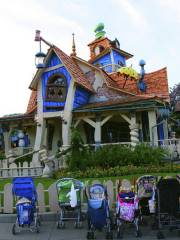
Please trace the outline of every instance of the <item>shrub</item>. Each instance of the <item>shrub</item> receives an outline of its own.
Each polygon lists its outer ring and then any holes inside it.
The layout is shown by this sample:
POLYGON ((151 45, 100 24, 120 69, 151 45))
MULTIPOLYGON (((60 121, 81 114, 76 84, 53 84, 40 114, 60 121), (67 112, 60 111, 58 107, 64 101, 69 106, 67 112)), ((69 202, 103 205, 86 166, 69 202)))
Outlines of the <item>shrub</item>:
POLYGON ((124 166, 133 162, 133 158, 134 154, 131 148, 127 146, 117 145, 113 145, 109 146, 105 146, 101 148, 100 148, 96 151, 94 153, 92 157, 93 157, 93 165, 96 166, 100 166, 104 168, 119 166, 124 166))
POLYGON ((76 144, 72 149, 70 154, 69 154, 67 163, 70 170, 83 170, 89 167, 94 167, 109 168, 119 166, 124 166, 131 165, 138 166, 143 165, 154 164, 153 165, 161 163, 165 153, 164 149, 157 147, 153 147, 143 144, 137 145, 134 149, 129 146, 121 145, 111 145, 102 147, 94 151, 87 148, 82 147, 76 143, 76 144))
POLYGON ((82 171, 80 170, 75 171, 71 171, 68 169, 60 170, 54 173, 54 178, 58 179, 59 178, 65 177, 82 178, 99 178, 104 177, 118 177, 127 175, 131 175, 142 174, 142 175, 156 173, 177 173, 179 172, 179 168, 177 166, 173 166, 169 164, 166 164, 162 166, 158 165, 136 166, 131 165, 125 166, 118 167, 120 166, 118 166, 104 169, 99 167, 94 167, 86 168, 88 169, 82 171))
POLYGON ((160 164, 162 161, 165 154, 165 150, 159 147, 154 147, 143 144, 140 144, 136 146, 134 150, 134 159, 132 163, 137 166, 141 165, 152 164, 160 164))

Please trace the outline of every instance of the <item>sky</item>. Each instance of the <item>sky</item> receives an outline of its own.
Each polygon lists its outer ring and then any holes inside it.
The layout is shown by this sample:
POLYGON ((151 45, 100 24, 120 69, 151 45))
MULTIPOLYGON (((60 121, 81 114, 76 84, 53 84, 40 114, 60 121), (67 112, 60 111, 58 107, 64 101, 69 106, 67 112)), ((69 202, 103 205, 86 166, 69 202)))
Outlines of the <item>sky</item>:
MULTIPOLYGON (((134 55, 132 59, 127 61, 127 66, 132 65, 138 72, 140 68, 138 65, 140 59, 144 59, 146 63, 145 69, 147 73, 167 66, 169 87, 172 87, 180 82, 179 76, 180 60, 180 0, 73 0, 7 0, 9 1, 0 0, 0 28, 1 32, 0 39, 0 105, 0 116, 17 113, 25 113, 30 95, 29 85, 36 71, 35 62, 35 54, 39 51, 39 47, 38 43, 34 41, 35 30, 41 30, 42 37, 48 41, 56 45, 66 53, 70 55, 72 47, 72 33, 75 33, 76 50, 78 56, 87 60, 89 59, 89 51, 87 44, 95 39, 95 35, 93 30, 99 22, 103 22, 105 26, 106 36, 112 40, 116 38, 120 41, 120 48, 134 55)), ((46 52, 47 48, 44 44, 42 51, 46 52)))

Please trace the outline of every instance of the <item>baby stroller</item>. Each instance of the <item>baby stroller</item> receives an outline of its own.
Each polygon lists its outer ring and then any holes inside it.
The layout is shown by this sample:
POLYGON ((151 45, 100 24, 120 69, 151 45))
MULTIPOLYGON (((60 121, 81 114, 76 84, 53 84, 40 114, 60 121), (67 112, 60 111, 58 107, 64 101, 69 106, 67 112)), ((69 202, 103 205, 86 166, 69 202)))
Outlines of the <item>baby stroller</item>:
POLYGON ((86 192, 88 200, 88 212, 87 210, 88 226, 87 239, 94 239, 95 237, 95 229, 102 230, 105 226, 106 230, 106 239, 113 239, 113 233, 111 230, 111 222, 110 215, 109 206, 106 188, 103 185, 99 184, 95 184, 85 190, 87 191, 86 192))
POLYGON ((58 180, 56 184, 57 191, 58 195, 58 199, 60 210, 59 214, 58 215, 57 228, 65 228, 65 221, 70 220, 75 220, 74 224, 75 228, 79 228, 83 226, 81 220, 82 216, 81 211, 81 192, 83 188, 83 183, 78 180, 71 178, 63 178, 59 180, 58 180))
POLYGON ((40 229, 40 222, 36 208, 37 194, 34 183, 33 179, 30 177, 18 177, 13 179, 12 188, 12 192, 15 197, 17 201, 16 203, 17 219, 15 224, 13 224, 12 233, 14 235, 19 232, 23 229, 29 229, 30 231, 39 233, 40 229))
POLYGON ((139 205, 141 216, 141 222, 146 223, 143 219, 143 216, 148 216, 154 213, 155 213, 155 193, 157 178, 156 176, 149 175, 145 175, 140 177, 139 177, 136 182, 137 190, 137 196, 139 200, 139 205))
POLYGON ((177 179, 170 178, 168 179, 164 179, 162 178, 157 184, 157 191, 156 198, 157 206, 156 204, 157 209, 156 214, 156 218, 158 227, 157 238, 160 239, 164 238, 164 236, 161 230, 166 229, 168 228, 169 230, 178 229, 180 230, 180 205, 179 201, 180 195, 180 185, 177 179))
POLYGON ((136 230, 136 234, 135 232, 136 237, 141 237, 141 233, 139 227, 139 218, 138 199, 134 193, 131 189, 132 189, 131 183, 127 180, 123 180, 121 183, 120 190, 117 197, 116 216, 117 234, 117 238, 119 239, 123 237, 123 231, 124 223, 130 223, 134 225, 136 230))

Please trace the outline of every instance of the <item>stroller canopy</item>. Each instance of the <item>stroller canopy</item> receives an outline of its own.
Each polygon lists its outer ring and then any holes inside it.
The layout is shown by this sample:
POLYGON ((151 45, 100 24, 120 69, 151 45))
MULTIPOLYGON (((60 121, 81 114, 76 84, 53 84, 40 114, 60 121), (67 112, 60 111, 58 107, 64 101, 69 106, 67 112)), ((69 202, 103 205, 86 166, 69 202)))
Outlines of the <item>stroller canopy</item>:
POLYGON ((71 178, 62 178, 57 181, 56 186, 58 194, 58 199, 59 203, 63 204, 65 203, 69 204, 72 197, 73 192, 76 196, 77 197, 77 201, 80 203, 80 193, 83 188, 83 183, 81 181, 71 178), (72 192, 72 184, 74 187, 74 191, 72 192))
POLYGON ((138 197, 143 198, 143 197, 146 198, 152 197, 153 193, 154 193, 155 187, 157 181, 157 177, 152 175, 144 175, 137 179, 136 184, 137 182, 137 191, 138 197))
POLYGON ((77 189, 82 189, 83 187, 83 183, 80 181, 76 179, 70 178, 61 178, 63 179, 59 179, 56 184, 57 189, 64 188, 69 188, 67 189, 71 188, 71 185, 74 184, 74 187, 77 189))
POLYGON ((97 199, 95 200, 99 199, 99 200, 104 198, 104 197, 106 194, 106 188, 101 184, 94 184, 94 185, 90 187, 89 192, 91 200, 92 199, 97 199))
POLYGON ((13 183, 12 191, 15 196, 20 197, 24 197, 32 201, 36 201, 37 199, 37 194, 33 179, 30 177, 18 177, 13 179, 13 183))

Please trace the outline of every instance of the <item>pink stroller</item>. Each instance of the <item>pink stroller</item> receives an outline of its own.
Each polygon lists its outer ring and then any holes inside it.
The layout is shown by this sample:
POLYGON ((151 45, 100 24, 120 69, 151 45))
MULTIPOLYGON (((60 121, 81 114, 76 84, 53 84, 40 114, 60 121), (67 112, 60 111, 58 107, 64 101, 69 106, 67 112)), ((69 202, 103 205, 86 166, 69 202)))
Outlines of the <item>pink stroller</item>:
POLYGON ((123 233, 124 223, 130 223, 134 225, 136 230, 135 234, 137 238, 138 237, 141 237, 141 233, 139 229, 139 212, 138 205, 139 201, 137 197, 135 195, 133 191, 131 191, 131 185, 129 181, 127 180, 123 180, 120 188, 120 192, 118 193, 117 200, 116 214, 117 234, 117 238, 119 239, 123 237, 123 233))

